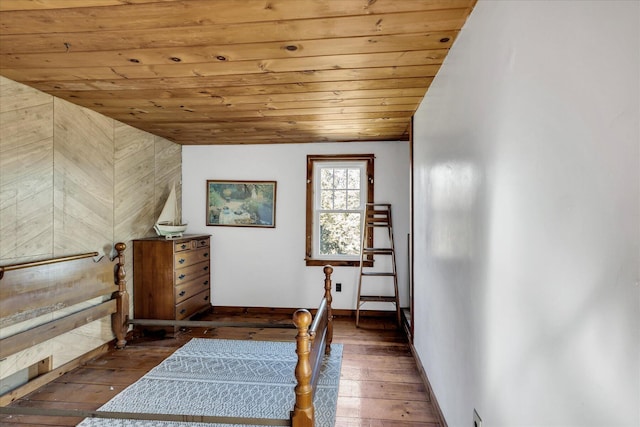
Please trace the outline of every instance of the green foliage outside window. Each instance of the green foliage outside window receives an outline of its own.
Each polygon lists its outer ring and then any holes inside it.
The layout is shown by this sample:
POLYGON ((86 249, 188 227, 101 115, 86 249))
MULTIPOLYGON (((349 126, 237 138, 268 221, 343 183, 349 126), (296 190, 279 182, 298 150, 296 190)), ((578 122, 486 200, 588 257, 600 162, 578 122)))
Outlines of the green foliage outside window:
POLYGON ((360 252, 360 222, 361 213, 320 213, 320 255, 358 255, 360 252))

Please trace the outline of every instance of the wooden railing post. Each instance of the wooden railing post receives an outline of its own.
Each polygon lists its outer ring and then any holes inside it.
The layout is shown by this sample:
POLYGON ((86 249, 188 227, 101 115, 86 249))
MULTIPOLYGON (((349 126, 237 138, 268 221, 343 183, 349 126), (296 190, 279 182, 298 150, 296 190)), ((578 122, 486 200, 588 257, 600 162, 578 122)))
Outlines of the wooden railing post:
POLYGON ((126 288, 126 283, 125 260, 124 253, 126 246, 124 243, 120 242, 115 245, 118 261, 116 267, 116 284, 119 288, 112 296, 116 301, 117 312, 112 315, 112 329, 116 338, 116 342, 115 347, 119 349, 124 348, 126 344, 126 334, 128 330, 129 310, 129 295, 126 288))
POLYGON ((312 318, 310 312, 301 308, 295 312, 293 316, 293 321, 298 330, 296 338, 296 353, 298 357, 297 364, 295 370, 295 375, 297 382, 295 389, 296 396, 294 409, 291 414, 292 427, 314 427, 313 389, 311 382, 312 368, 309 360, 310 346, 310 337, 308 331, 312 318))
POLYGON ((325 354, 329 354, 331 350, 331 345, 333 337, 333 327, 332 304, 332 295, 331 291, 332 285, 331 276, 333 272, 332 266, 328 265, 323 268, 325 276, 325 298, 327 302, 327 328, 326 337, 325 354))

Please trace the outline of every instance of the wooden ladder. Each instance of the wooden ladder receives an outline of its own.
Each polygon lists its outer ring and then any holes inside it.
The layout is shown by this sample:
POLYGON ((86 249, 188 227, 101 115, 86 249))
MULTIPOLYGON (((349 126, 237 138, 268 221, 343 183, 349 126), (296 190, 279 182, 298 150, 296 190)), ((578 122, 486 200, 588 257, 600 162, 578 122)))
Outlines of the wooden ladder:
POLYGON ((401 324, 400 306, 398 292, 398 285, 393 234, 391 211, 391 204, 377 203, 366 203, 365 216, 363 223, 361 250, 360 257, 356 317, 356 327, 359 327, 360 310, 363 304, 370 302, 380 302, 391 303, 395 305, 397 324, 401 324), (387 277, 393 279, 393 295, 362 295, 363 278, 369 277, 387 277), (375 228, 386 228, 388 231, 388 246, 380 247, 374 247, 370 246, 373 238, 375 228), (375 256, 381 256, 390 257, 391 263, 391 271, 385 270, 386 271, 374 270, 365 271, 365 269, 375 269, 374 260, 375 256))

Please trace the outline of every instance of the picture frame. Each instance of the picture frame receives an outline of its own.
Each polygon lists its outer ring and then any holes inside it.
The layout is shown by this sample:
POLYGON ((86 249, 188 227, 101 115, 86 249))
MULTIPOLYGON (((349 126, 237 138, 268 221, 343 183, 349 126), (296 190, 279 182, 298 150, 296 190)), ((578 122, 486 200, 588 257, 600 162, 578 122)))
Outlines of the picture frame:
POLYGON ((276 197, 277 181, 211 180, 206 180, 206 226, 215 226, 255 227, 274 228, 276 217, 276 197))

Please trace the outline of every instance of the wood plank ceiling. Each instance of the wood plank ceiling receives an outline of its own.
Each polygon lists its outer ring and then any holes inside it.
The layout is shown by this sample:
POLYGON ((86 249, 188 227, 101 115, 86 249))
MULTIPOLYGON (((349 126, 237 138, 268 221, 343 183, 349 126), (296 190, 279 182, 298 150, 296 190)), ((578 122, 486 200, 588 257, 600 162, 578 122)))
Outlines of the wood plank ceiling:
POLYGON ((474 5, 476 0, 0 0, 0 74, 180 144, 241 144, 333 141, 408 140, 410 120, 474 5))

